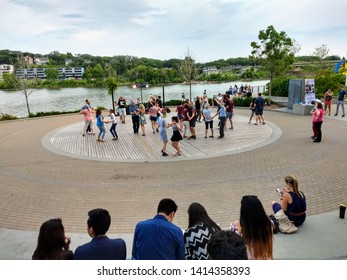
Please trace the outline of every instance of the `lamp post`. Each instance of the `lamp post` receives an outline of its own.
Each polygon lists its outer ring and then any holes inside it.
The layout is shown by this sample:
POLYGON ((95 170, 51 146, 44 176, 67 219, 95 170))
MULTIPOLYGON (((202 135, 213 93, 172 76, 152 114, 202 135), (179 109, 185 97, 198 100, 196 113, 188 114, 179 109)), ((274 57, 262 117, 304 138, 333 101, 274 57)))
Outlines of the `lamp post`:
POLYGON ((142 83, 138 84, 134 84, 133 87, 134 89, 139 88, 140 88, 141 92, 141 103, 143 103, 143 98, 142 89, 144 88, 148 88, 149 86, 149 85, 145 83, 142 83))

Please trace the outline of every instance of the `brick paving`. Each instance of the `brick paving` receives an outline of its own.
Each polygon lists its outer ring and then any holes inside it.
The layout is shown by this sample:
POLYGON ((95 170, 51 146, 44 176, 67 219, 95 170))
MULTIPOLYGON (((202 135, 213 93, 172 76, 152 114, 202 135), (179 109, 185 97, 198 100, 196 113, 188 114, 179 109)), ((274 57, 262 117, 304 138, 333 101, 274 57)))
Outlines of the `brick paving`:
MULTIPOLYGON (((346 135, 347 121, 339 117, 326 117, 323 124, 323 141, 319 143, 311 143, 311 117, 274 111, 265 111, 265 119, 274 125, 268 139, 272 139, 278 126, 281 131, 269 145, 259 145, 256 133, 252 138, 255 143, 252 148, 245 148, 242 152, 219 154, 215 156, 190 159, 161 160, 144 162, 87 160, 55 153, 42 146, 48 134, 61 128, 81 122, 81 114, 4 122, 0 122, 0 228, 37 231, 42 222, 52 217, 61 217, 68 233, 85 233, 87 213, 91 208, 102 207, 108 209, 112 217, 110 233, 132 233, 136 223, 140 220, 152 217, 155 213, 158 202, 163 197, 173 198, 179 206, 174 222, 183 228, 187 227, 187 210, 190 202, 199 202, 203 204, 212 218, 225 228, 239 216, 240 201, 242 196, 248 194, 258 195, 267 211, 271 212, 271 201, 277 198, 275 189, 283 186, 283 178, 288 174, 294 174, 298 178, 301 188, 307 196, 308 208, 308 216, 337 210, 340 203, 347 203, 346 175, 347 144, 346 135)), ((227 138, 221 140, 213 139, 217 146, 239 141, 237 122, 234 130, 226 131, 227 138)), ((240 124, 249 115, 249 110, 235 109, 235 115, 240 117, 240 124)), ((258 132, 262 127, 252 125, 248 128, 258 132)))

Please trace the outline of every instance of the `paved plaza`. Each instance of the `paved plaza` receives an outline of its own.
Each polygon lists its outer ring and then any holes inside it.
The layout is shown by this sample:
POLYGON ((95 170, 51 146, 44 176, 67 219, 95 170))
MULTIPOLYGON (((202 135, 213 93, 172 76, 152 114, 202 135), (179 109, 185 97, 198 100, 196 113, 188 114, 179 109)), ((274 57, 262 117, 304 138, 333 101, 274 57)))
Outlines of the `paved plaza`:
MULTIPOLYGON (((129 115, 126 124, 118 124, 119 140, 113 142, 107 129, 106 143, 97 142, 92 135, 82 137, 83 117, 77 114, 3 122, 0 122, 0 200, 0 238, 1 258, 30 259, 31 249, 35 247, 38 230, 43 221, 56 217, 62 218, 67 234, 73 237, 73 247, 89 240, 86 231, 87 211, 99 207, 110 210, 112 222, 109 232, 110 236, 122 236, 127 239, 127 245, 131 247, 131 236, 137 222, 154 216, 158 202, 165 197, 173 198, 179 206, 174 222, 185 230, 188 222, 187 210, 191 202, 199 202, 205 206, 210 216, 224 228, 239 217, 240 201, 243 195, 254 194, 260 198, 267 212, 271 214, 271 201, 278 198, 275 189, 284 187, 283 177, 291 173, 298 178, 301 190, 307 195, 308 213, 307 222, 299 233, 289 236, 281 234, 276 236, 279 246, 274 250, 278 259, 295 258, 330 258, 347 256, 347 242, 347 234, 339 234, 340 241, 326 234, 327 230, 335 232, 333 227, 346 233, 346 220, 338 219, 338 207, 340 203, 347 203, 346 178, 347 142, 347 118, 326 116, 323 125, 323 142, 311 143, 311 116, 296 115, 286 112, 271 110, 265 112, 266 125, 248 124, 249 109, 235 109, 234 130, 226 129, 225 139, 218 139, 217 121, 215 121, 215 139, 203 137, 204 123, 197 123, 197 140, 185 140, 181 141, 182 157, 173 157, 174 150, 170 146, 168 159, 160 156, 161 144, 158 133, 153 135, 148 121, 146 137, 133 134, 129 115), (302 254, 285 255, 283 243, 294 244, 299 248, 305 233, 312 241, 302 254), (324 255, 315 254, 315 244, 326 243, 324 236, 336 245, 324 244, 335 251, 324 255), (317 224, 322 222, 322 231, 317 231, 317 224), (26 240, 18 242, 18 235, 26 240), (9 243, 13 251, 5 253, 9 250, 9 243)), ((172 132, 168 129, 169 138, 172 132)))

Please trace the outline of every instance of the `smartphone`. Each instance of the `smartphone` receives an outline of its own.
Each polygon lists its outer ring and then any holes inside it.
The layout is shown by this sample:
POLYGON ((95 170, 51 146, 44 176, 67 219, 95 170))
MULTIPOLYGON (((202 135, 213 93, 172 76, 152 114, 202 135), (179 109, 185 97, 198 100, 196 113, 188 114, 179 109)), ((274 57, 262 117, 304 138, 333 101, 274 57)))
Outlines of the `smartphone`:
POLYGON ((283 195, 284 194, 282 190, 278 188, 275 190, 281 195, 283 195))

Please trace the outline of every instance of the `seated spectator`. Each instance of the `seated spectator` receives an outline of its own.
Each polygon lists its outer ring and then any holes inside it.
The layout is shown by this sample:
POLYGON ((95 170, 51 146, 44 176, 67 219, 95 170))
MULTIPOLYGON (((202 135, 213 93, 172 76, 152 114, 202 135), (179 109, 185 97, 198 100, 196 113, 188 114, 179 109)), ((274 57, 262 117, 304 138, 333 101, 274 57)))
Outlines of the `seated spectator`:
POLYGON ((39 233, 38 238, 37 246, 32 256, 32 260, 73 260, 73 252, 69 248, 71 241, 69 237, 65 236, 65 231, 62 222, 60 218, 52 219, 45 222, 41 225, 39 233))
POLYGON ((246 195, 241 199, 240 220, 236 221, 234 225, 230 225, 233 230, 235 225, 237 227, 247 246, 247 251, 248 259, 263 260, 269 260, 273 259, 273 225, 265 211, 264 207, 258 197, 253 195, 246 195))
POLYGON ((208 255, 210 260, 247 260, 247 251, 245 243, 243 239, 240 235, 233 231, 229 230, 221 230, 223 231, 216 232, 211 238, 208 243, 207 248, 208 255))
POLYGON ((152 219, 140 222, 136 225, 133 242, 132 253, 132 259, 141 260, 180 260, 184 259, 184 249, 183 230, 172 223, 177 209, 177 204, 171 199, 165 198, 160 201, 157 210, 157 215, 152 219))
POLYGON ((109 213, 107 210, 98 208, 88 212, 89 217, 87 223, 88 229, 88 233, 92 239, 90 242, 80 246, 75 250, 74 259, 77 260, 126 260, 126 245, 124 240, 119 238, 117 239, 109 239, 106 235, 111 223, 111 218, 109 213))
POLYGON ((282 209, 287 216, 289 220, 293 222, 296 227, 297 227, 303 224, 306 218, 306 198, 303 192, 299 190, 299 184, 297 179, 293 175, 289 175, 284 178, 286 185, 283 189, 279 194, 280 198, 280 203, 273 201, 272 203, 272 207, 275 214, 282 209))
POLYGON ((205 208, 201 204, 197 203, 192 203, 189 207, 188 212, 189 220, 188 229, 184 232, 185 252, 185 258, 189 260, 204 260, 208 259, 207 244, 212 235, 221 230, 218 224, 217 224, 209 217, 205 208))

